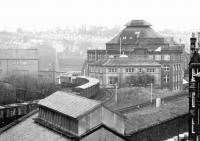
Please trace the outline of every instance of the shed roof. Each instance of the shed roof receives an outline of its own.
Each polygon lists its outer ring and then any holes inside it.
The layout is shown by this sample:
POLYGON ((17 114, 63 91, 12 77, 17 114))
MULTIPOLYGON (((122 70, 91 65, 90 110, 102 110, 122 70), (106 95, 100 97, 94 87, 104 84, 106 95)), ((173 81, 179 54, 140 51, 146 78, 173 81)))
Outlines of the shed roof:
POLYGON ((60 91, 57 91, 48 97, 40 101, 38 104, 54 110, 69 116, 75 118, 77 118, 90 111, 101 105, 101 102, 93 100, 86 98, 73 94, 60 91))

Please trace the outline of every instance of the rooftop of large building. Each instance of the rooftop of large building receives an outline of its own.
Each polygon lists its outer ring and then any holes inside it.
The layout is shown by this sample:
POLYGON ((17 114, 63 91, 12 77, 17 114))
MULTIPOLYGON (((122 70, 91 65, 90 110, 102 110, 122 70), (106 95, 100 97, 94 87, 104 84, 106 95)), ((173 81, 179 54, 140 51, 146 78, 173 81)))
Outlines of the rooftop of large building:
POLYGON ((139 42, 139 39, 143 38, 144 39, 153 39, 156 41, 152 41, 155 43, 159 41, 159 43, 163 43, 164 45, 164 38, 161 36, 155 31, 151 28, 151 24, 146 21, 142 20, 133 20, 127 23, 125 28, 116 36, 106 44, 119 44, 120 42, 120 37, 121 39, 121 43, 124 44, 124 43, 129 44, 137 44, 135 43, 139 42))
POLYGON ((113 67, 121 66, 125 66, 123 67, 130 66, 160 66, 160 64, 147 57, 146 58, 142 56, 140 57, 136 56, 138 57, 126 57, 110 58, 98 61, 92 64, 96 65, 109 66, 115 66, 113 67))

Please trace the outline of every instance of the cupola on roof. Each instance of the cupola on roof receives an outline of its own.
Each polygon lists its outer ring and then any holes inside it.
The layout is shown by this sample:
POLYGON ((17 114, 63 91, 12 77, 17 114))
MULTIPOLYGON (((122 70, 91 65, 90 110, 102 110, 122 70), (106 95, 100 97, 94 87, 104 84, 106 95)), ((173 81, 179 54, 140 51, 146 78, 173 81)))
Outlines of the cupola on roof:
POLYGON ((142 20, 132 20, 130 21, 126 24, 124 25, 127 27, 143 27, 147 26, 148 27, 152 26, 149 22, 142 20))

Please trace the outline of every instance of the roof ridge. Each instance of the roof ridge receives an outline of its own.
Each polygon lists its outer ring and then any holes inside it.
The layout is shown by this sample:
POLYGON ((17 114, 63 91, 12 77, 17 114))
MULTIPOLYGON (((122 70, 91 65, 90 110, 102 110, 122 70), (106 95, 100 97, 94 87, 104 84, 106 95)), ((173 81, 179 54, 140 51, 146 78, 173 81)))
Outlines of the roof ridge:
MULTIPOLYGON (((82 98, 88 100, 96 102, 101 104, 101 101, 96 100, 87 98, 73 93, 66 92, 60 91, 56 91, 55 93, 60 92, 65 93, 63 94, 68 94, 73 96, 82 98)), ((53 94, 54 94, 54 93, 53 93, 53 94)))

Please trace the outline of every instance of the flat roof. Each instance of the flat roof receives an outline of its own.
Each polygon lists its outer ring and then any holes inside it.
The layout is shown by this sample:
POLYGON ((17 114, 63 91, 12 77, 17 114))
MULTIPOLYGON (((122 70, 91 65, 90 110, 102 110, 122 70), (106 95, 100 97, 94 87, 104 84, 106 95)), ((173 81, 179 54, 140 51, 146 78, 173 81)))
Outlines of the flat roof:
POLYGON ((40 100, 38 104, 54 110, 69 116, 75 118, 77 118, 86 113, 92 110, 98 106, 102 104, 101 103, 100 101, 93 100, 83 97, 73 94, 60 91, 58 91, 49 96, 44 99, 40 100))
POLYGON ((125 129, 126 134, 130 134, 138 131, 139 130, 158 124, 167 120, 169 120, 182 115, 187 114, 189 109, 187 108, 189 107, 188 98, 186 97, 181 97, 181 98, 165 103, 160 106, 161 107, 156 108, 155 104, 153 107, 151 106, 144 108, 143 108, 140 110, 135 111, 125 114, 126 117, 127 115, 128 120, 126 124, 126 131, 125 129))
POLYGON ((85 76, 77 76, 77 78, 81 78, 86 79, 90 82, 88 82, 82 85, 76 87, 76 88, 80 88, 84 89, 90 86, 91 86, 95 85, 99 83, 99 80, 98 79, 85 76))

